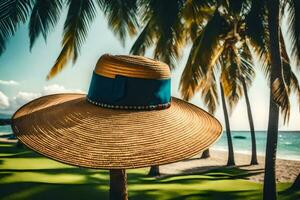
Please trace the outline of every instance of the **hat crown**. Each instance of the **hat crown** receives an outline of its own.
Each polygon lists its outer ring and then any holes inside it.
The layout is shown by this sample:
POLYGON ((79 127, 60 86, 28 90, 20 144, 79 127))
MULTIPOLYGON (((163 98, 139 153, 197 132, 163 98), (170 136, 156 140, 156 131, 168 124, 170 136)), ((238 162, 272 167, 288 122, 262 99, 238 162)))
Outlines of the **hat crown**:
POLYGON ((105 54, 98 60, 92 78, 87 98, 89 102, 105 108, 149 110, 158 109, 164 109, 169 107, 171 102, 171 85, 170 70, 167 64, 148 58, 140 56, 131 56, 120 55, 116 56, 105 54))
POLYGON ((154 79, 170 79, 170 70, 168 65, 162 62, 145 57, 141 56, 131 55, 113 55, 105 54, 100 57, 97 63, 94 71, 95 73, 109 78, 113 78, 117 75, 135 78, 154 79))

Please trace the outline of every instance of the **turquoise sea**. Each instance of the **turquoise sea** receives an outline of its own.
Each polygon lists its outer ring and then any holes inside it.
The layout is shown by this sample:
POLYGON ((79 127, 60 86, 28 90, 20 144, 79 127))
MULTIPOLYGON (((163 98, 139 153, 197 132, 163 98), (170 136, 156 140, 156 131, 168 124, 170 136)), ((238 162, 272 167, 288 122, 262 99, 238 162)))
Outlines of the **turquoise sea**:
MULTIPOLYGON (((280 131, 278 139, 278 148, 277 157, 279 158, 296 160, 300 160, 300 131, 280 131)), ((233 143, 235 152, 250 154, 251 152, 251 139, 249 131, 232 131, 233 143), (236 136, 244 136, 245 139, 238 139, 233 137, 236 136)), ((256 135, 257 151, 259 155, 265 155, 266 139, 266 135, 267 137, 266 131, 256 131, 256 135)), ((217 142, 211 147, 214 149, 227 151, 227 139, 225 131, 217 142)), ((3 135, 12 133, 10 126, 0 126, 0 135, 3 135)), ((0 118, 9 118, 9 115, 0 114, 0 118)))
MULTIPOLYGON (((300 160, 300 131, 279 131, 278 140, 277 158, 296 160, 300 160)), ((251 153, 251 136, 249 131, 232 131, 233 144, 234 148, 234 152, 249 154, 251 153), (244 136, 246 139, 238 139, 233 137, 236 136, 244 136)), ((258 155, 265 155, 266 143, 266 139, 267 135, 266 131, 256 131, 256 139, 257 149, 258 155)), ((227 150, 227 139, 225 131, 217 142, 213 146, 212 148, 218 150, 227 150)))

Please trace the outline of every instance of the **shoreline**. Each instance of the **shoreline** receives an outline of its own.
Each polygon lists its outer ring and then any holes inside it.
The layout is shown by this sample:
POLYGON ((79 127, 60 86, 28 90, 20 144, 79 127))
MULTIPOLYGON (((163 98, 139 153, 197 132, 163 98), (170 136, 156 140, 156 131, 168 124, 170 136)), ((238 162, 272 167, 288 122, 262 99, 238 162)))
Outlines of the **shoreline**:
MULTIPOLYGON (((277 153, 277 157, 275 158, 283 160, 298 161, 300 162, 300 154, 299 152, 299 156, 291 155, 285 155, 283 158, 283 155, 278 155, 278 151, 277 153)), ((0 135, 0 142, 4 142, 15 143, 17 142, 17 139, 9 139, 9 137, 13 135, 12 133, 10 134, 0 135)), ((251 151, 245 150, 235 150, 234 153, 237 154, 241 154, 250 156, 251 155, 251 151)), ((227 149, 220 147, 213 146, 209 149, 215 151, 227 152, 227 149)), ((257 152, 257 156, 264 157, 265 157, 265 153, 259 152, 257 152)))
MULTIPOLYGON (((300 161, 300 154, 299 152, 299 156, 291 155, 286 155, 283 157, 282 155, 278 155, 278 152, 276 158, 282 160, 283 160, 300 161)), ((249 155, 250 157, 251 153, 250 151, 235 150, 234 153, 237 154, 249 155)), ((209 148, 214 151, 218 151, 227 152, 227 150, 222 148, 214 147, 209 148)), ((257 152, 257 156, 264 157, 265 157, 265 153, 257 152)))

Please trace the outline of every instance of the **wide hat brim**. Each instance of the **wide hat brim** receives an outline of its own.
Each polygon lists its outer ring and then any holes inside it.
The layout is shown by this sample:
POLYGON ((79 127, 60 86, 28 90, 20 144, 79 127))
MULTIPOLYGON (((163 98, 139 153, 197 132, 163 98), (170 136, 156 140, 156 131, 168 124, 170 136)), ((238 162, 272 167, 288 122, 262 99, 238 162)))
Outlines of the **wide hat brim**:
POLYGON ((12 122, 12 128, 18 139, 31 149, 52 159, 68 164, 83 167, 105 169, 119 169, 136 168, 171 163, 191 157, 203 150, 207 148, 217 140, 221 134, 222 128, 219 122, 213 116, 201 109, 191 104, 176 98, 172 98, 171 107, 163 110, 143 111, 134 111, 103 108, 92 104, 87 101, 85 94, 57 94, 42 97, 31 102, 22 107, 14 114, 12 122))

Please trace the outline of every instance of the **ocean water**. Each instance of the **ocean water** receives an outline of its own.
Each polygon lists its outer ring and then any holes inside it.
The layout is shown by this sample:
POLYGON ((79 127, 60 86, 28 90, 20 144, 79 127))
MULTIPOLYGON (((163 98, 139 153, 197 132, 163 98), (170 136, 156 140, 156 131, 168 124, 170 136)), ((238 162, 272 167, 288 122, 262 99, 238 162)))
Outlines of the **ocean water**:
MULTIPOLYGON (((295 160, 300 160, 300 131, 279 131, 278 137, 278 141, 277 156, 279 158, 295 160)), ((249 131, 232 131, 232 136, 234 152, 249 154, 251 153, 251 136, 249 131), (242 136, 247 137, 244 139, 234 138, 234 136, 242 136)), ((258 155, 265 155, 266 145, 267 131, 256 131, 256 141, 257 151, 258 155)), ((227 141, 226 132, 223 132, 222 136, 219 139, 211 148, 218 150, 223 150, 227 151, 228 146, 227 145, 227 141)))
MULTIPOLYGON (((278 146, 277 157, 279 158, 296 160, 300 160, 300 131, 280 131, 278 137, 278 146)), ((251 153, 251 137, 249 131, 232 131, 232 141, 233 139, 234 152, 249 154, 251 153), (233 137, 236 136, 244 136, 246 139, 238 139, 233 137)), ((256 131, 256 139, 257 149, 258 155, 265 155, 266 141, 267 136, 266 131, 256 131)), ((212 147, 214 149, 227 151, 227 139, 226 134, 224 131, 222 135, 219 139, 212 147)), ((10 126, 0 126, 0 135, 10 134, 12 131, 10 126)), ((9 115, 0 114, 0 118, 9 118, 9 115)))
MULTIPOLYGON (((0 126, 0 135, 3 135, 12 133, 12 131, 10 125, 6 125, 8 126, 0 126)), ((1 114, 0 112, 0 118, 3 119, 7 119, 11 117, 11 115, 5 114, 1 114)))

